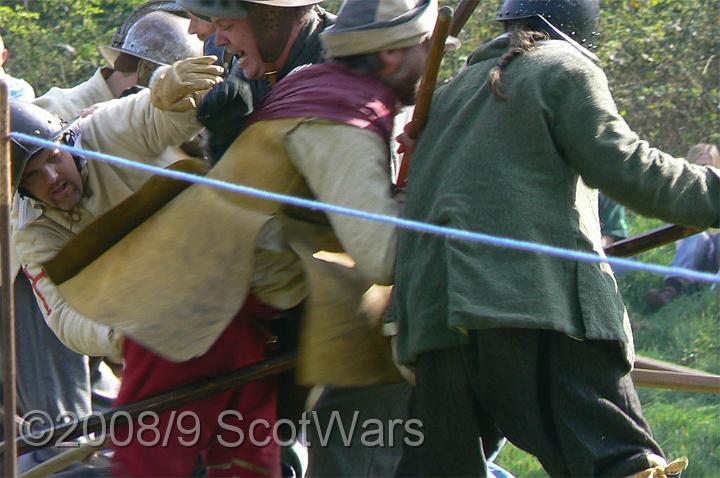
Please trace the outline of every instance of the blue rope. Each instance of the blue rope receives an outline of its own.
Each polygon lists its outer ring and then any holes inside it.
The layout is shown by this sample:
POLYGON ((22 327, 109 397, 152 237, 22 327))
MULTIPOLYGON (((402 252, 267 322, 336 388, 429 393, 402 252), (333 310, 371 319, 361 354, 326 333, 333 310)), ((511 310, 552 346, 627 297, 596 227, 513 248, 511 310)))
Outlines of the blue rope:
POLYGON ((538 253, 582 262, 595 263, 605 262, 611 265, 647 272, 684 278, 689 280, 720 284, 720 274, 712 274, 681 268, 642 263, 627 259, 611 257, 602 257, 596 254, 576 251, 535 243, 429 224, 416 221, 373 213, 306 199, 271 192, 183 172, 170 170, 133 161, 97 152, 89 151, 19 133, 11 133, 10 137, 40 145, 47 148, 56 148, 80 156, 86 157, 121 166, 140 170, 188 182, 205 185, 240 194, 309 209, 350 216, 366 220, 390 224, 405 229, 500 247, 538 253))

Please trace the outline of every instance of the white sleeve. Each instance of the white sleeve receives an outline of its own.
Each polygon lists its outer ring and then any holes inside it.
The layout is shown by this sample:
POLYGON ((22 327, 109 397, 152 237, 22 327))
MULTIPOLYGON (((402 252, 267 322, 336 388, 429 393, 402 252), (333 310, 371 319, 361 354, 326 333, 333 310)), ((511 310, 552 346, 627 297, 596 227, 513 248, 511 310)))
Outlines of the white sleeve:
POLYGON ((37 223, 33 223, 13 232, 13 242, 24 273, 29 279, 39 307, 48 325, 62 343, 70 349, 81 354, 93 356, 106 356, 117 362, 121 359, 121 335, 112 331, 109 327, 93 321, 73 309, 64 301, 55 285, 47 276, 40 264, 54 255, 66 243, 66 238, 49 228, 37 223))
POLYGON ((195 109, 180 113, 159 110, 150 103, 150 90, 144 90, 133 95, 99 104, 97 109, 89 116, 80 120, 83 140, 83 144, 97 145, 98 150, 107 154, 124 157, 131 156, 148 161, 156 159, 167 147, 180 145, 190 140, 200 132, 202 126, 196 118, 195 109))
POLYGON ((120 336, 115 334, 110 327, 94 322, 77 312, 64 302, 55 285, 47 276, 38 264, 24 264, 23 271, 30 281, 39 307, 48 325, 62 343, 70 349, 80 354, 92 356, 107 356, 118 362, 122 354, 120 347, 120 336))
MULTIPOLYGON (((318 200, 327 203, 395 217, 399 216, 400 206, 398 200, 393 197, 387 146, 378 134, 352 126, 333 122, 312 120, 303 123, 289 133, 286 139, 287 150, 293 162, 318 200)), ((390 224, 371 221, 338 214, 329 214, 334 231, 344 248, 355 260, 359 271, 373 283, 385 285, 392 284, 396 250, 396 227, 390 224)))

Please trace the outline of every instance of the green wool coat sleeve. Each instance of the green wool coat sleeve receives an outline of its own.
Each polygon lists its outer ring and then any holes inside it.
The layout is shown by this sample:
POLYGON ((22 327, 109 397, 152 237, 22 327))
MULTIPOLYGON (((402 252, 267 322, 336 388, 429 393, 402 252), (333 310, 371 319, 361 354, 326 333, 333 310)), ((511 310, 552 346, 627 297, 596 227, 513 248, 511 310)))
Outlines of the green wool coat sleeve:
POLYGON ((589 62, 579 62, 560 71, 552 80, 557 101, 555 110, 553 134, 557 143, 564 151, 564 157, 590 187, 599 189, 615 200, 646 216, 658 217, 668 222, 706 228, 720 223, 718 212, 720 201, 720 178, 709 168, 697 166, 653 148, 634 133, 619 114, 602 70, 589 62))

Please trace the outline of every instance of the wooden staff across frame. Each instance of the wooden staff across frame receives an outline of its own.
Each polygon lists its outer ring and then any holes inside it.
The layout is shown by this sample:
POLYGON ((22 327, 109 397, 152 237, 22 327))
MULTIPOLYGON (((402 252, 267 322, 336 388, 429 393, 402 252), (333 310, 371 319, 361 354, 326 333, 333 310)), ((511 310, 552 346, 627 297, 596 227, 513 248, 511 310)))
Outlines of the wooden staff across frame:
POLYGON ((637 236, 616 242, 606 247, 604 250, 607 256, 624 257, 632 256, 651 249, 659 247, 702 232, 700 229, 689 227, 674 225, 665 225, 637 236))
MULTIPOLYGON (((4 81, 0 79, 0 266, 1 272, 0 279, 2 287, 2 347, 3 369, 3 406, 9 413, 3 414, 3 436, 14 436, 17 428, 14 412, 17 406, 16 389, 16 369, 15 332, 13 272, 10 262, 11 253, 10 218, 12 203, 12 174, 9 137, 10 127, 9 85, 4 81)), ((13 478, 17 476, 17 464, 16 460, 17 448, 14 440, 6 440, 2 447, 5 458, 3 462, 3 476, 13 478)))
MULTIPOLYGON (((431 40, 430 50, 419 88, 416 104, 411 121, 405 128, 405 132, 413 139, 417 137, 427 121, 432 99, 437 82, 437 78, 444 53, 446 40, 449 34, 452 18, 452 8, 443 6, 438 13, 438 17, 431 40)), ((407 185, 407 178, 411 155, 404 154, 400 166, 396 183, 397 189, 404 189, 407 185)))
MULTIPOLYGON (((431 48, 421 81, 415 108, 412 118, 405 131, 412 139, 416 139, 422 129, 426 125, 432 99, 437 82, 437 78, 445 50, 445 43, 448 35, 457 36, 469 19, 481 0, 462 0, 458 5, 454 13, 450 7, 443 7, 439 10, 438 18, 431 41, 431 48)), ((407 185, 407 179, 411 157, 407 155, 403 155, 396 182, 397 189, 404 189, 407 185)))

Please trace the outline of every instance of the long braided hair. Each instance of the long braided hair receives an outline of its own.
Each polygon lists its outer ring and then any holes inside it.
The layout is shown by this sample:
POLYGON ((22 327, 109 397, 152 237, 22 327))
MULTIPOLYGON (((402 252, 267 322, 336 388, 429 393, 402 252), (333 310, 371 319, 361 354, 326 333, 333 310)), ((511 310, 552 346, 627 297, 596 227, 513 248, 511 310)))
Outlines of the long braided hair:
POLYGON ((491 69, 489 73, 489 83, 491 91, 499 98, 503 100, 510 99, 502 92, 501 83, 503 74, 507 66, 513 59, 538 47, 536 42, 551 39, 547 32, 535 30, 526 20, 521 22, 508 22, 506 25, 506 31, 509 36, 510 41, 510 45, 507 52, 501 57, 496 66, 491 69))

